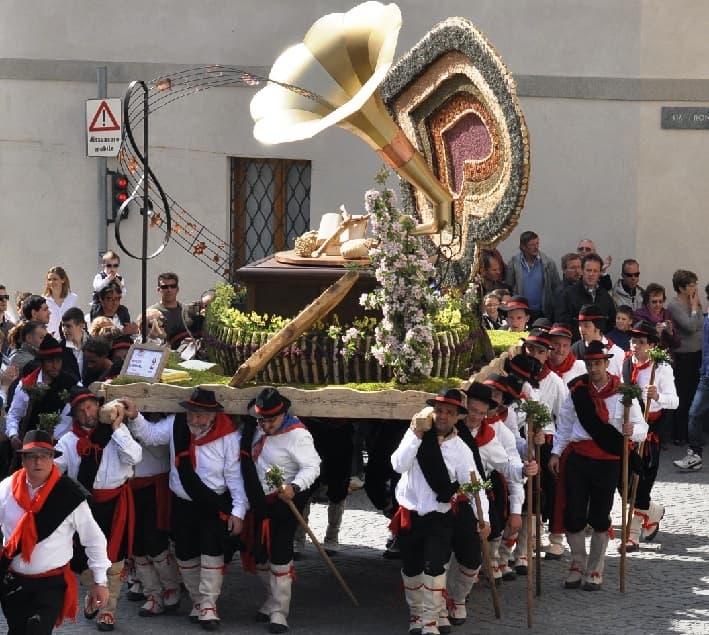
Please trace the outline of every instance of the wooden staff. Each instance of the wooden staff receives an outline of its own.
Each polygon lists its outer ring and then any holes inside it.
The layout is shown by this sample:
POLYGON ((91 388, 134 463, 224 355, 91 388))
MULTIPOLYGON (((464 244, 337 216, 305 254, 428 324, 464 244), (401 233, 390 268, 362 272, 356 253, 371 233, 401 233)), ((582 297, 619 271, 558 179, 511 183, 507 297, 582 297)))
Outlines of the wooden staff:
POLYGON ((330 570, 339 583, 342 588, 356 607, 360 607, 358 601, 328 555, 308 525, 306 521, 295 505, 292 500, 284 500, 300 524, 306 532, 330 570))
MULTIPOLYGON (((628 534, 627 502, 628 498, 628 460, 629 460, 628 447, 629 435, 623 434, 622 463, 622 519, 621 537, 620 578, 620 591, 625 593, 625 581, 626 559, 627 555, 626 548, 626 538, 628 534)), ((624 425, 629 422, 632 400, 629 404, 624 404, 624 425)))
MULTIPOLYGON (((541 552, 541 535, 542 531, 541 512, 541 471, 534 477, 537 506, 535 515, 536 523, 535 550, 536 576, 536 595, 540 597, 542 589, 541 552)), ((540 446, 535 445, 535 460, 540 471, 541 457, 540 446)))
MULTIPOLYGON (((634 473, 632 479, 631 493, 629 498, 628 507, 628 521, 627 534, 624 534, 623 538, 626 542, 629 540, 630 526, 632 522, 639 481, 639 475, 634 473)), ((644 410, 644 417, 647 422, 650 411, 651 399, 647 397, 644 410)), ((651 373, 649 383, 648 385, 653 385, 654 383, 656 367, 656 363, 654 361, 651 366, 651 373)), ((638 448, 638 453, 642 461, 644 447, 644 441, 639 443, 638 448)))
MULTIPOLYGON (((498 593, 496 587, 489 545, 487 538, 481 540, 481 549, 486 573, 490 586, 494 610, 496 619, 500 619, 501 615, 498 593)), ((476 487, 474 494, 474 499, 479 527, 484 527, 484 521, 482 508, 479 491, 476 487)), ((479 482, 475 471, 471 471, 470 475, 472 485, 477 486, 479 482)))
MULTIPOLYGON (((527 508, 526 513, 527 545, 526 553, 527 557, 527 622, 528 628, 532 628, 533 624, 533 572, 532 541, 534 525, 533 522, 533 478, 528 477, 526 487, 527 508)), ((534 445, 533 418, 527 414, 527 461, 530 462, 533 460, 534 445)))

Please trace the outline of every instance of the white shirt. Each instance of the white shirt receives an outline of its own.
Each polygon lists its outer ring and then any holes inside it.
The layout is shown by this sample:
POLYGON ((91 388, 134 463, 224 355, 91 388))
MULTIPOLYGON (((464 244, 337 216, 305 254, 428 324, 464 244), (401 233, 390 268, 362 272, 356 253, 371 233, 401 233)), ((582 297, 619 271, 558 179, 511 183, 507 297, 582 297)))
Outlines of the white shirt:
MULTIPOLYGON (((196 467, 195 472, 206 486, 219 495, 229 490, 232 500, 232 515, 243 519, 249 507, 248 500, 245 493, 241 474, 240 453, 241 432, 237 430, 210 442, 195 446, 196 467)), ((170 452, 170 468, 169 487, 179 497, 185 500, 192 500, 184 490, 175 463, 175 452, 172 434, 175 415, 171 415, 157 422, 147 422, 140 413, 136 419, 129 421, 130 430, 144 444, 150 446, 159 446, 169 444, 170 452)))
POLYGON ((568 383, 573 379, 579 376, 587 373, 587 369, 584 360, 576 359, 570 369, 561 375, 561 379, 563 380, 564 384, 568 386, 568 383))
MULTIPOLYGON (((92 515, 87 502, 83 501, 62 521, 54 532, 36 544, 29 563, 25 562, 19 554, 12 559, 11 568, 19 574, 34 575, 62 567, 70 560, 73 554, 73 535, 78 532, 81 544, 85 547, 90 568, 97 583, 106 584, 107 578, 106 571, 112 565, 107 556, 107 541, 92 515)), ((17 503, 12 494, 11 476, 0 482, 0 523, 5 543, 11 535, 15 527, 25 512, 17 503)))
MULTIPOLYGON (((311 486, 319 475, 321 459, 315 449, 312 437, 309 431, 303 428, 296 428, 282 434, 270 435, 266 436, 262 449, 255 463, 258 476, 265 493, 268 494, 275 490, 267 486, 265 480, 265 473, 273 466, 278 466, 284 471, 284 483, 294 483, 304 490, 311 486)), ((259 427, 254 437, 254 445, 265 435, 259 427)))
POLYGON ((559 415, 561 407, 569 392, 567 386, 559 376, 551 370, 547 376, 539 380, 539 395, 538 400, 549 408, 552 416, 552 421, 543 427, 543 433, 553 435, 556 430, 555 422, 559 415))
MULTIPOLYGON (((557 423, 557 429, 552 450, 552 454, 561 455, 569 443, 580 441, 591 440, 590 436, 580 422, 576 413, 571 394, 569 394, 562 407, 559 419, 557 423)), ((621 395, 616 393, 604 399, 609 415, 609 423, 622 434, 622 429, 624 414, 624 407, 621 401, 621 395)), ((643 441, 647 435, 648 427, 637 400, 633 399, 631 407, 629 420, 634 426, 631 440, 637 442, 643 441)))
MULTIPOLYGON (((134 475, 134 466, 142 460, 142 449, 140 445, 131 435, 125 424, 121 424, 118 429, 114 430, 110 439, 102 452, 98 470, 92 488, 97 489, 114 489, 121 486, 134 475)), ((79 456, 76 447, 79 438, 73 431, 69 431, 57 441, 56 449, 62 452, 62 456, 56 457, 55 462, 60 469, 73 479, 77 478, 82 457, 79 456)))
POLYGON ((48 307, 50 311, 50 318, 47 326, 47 330, 56 340, 61 340, 60 326, 64 312, 71 308, 78 306, 78 297, 76 293, 71 292, 62 300, 61 304, 57 304, 51 295, 44 296, 48 307))
MULTIPOLYGON (((8 413, 6 423, 6 433, 8 437, 18 434, 20 424, 23 417, 25 416, 29 402, 29 395, 24 388, 21 380, 17 385, 10 410, 8 413)), ((57 427, 61 429, 68 429, 71 425, 72 421, 69 404, 66 404, 61 413, 61 420, 57 427)), ((43 383, 43 373, 40 369, 37 380, 37 384, 43 383)))
MULTIPOLYGON (((401 506, 422 515, 432 512, 447 513, 451 508, 450 502, 440 502, 436 500, 436 494, 428 484, 416 458, 417 453, 422 441, 408 428, 399 446, 391 456, 391 462, 394 470, 402 475, 396 487, 396 498, 401 506)), ((475 465, 474 456, 470 448, 455 434, 439 445, 452 483, 457 480, 460 484, 471 483, 470 471, 475 472, 479 481, 482 480, 475 465)), ((480 498, 484 521, 489 522, 487 495, 480 498)), ((472 510, 478 515, 474 504, 472 510)))
MULTIPOLYGON (((679 400, 675 384, 674 374, 671 365, 663 363, 657 365, 655 371, 654 384, 658 391, 659 400, 651 400, 650 405, 650 412, 656 412, 663 409, 673 410, 677 408, 679 404, 679 400)), ((652 364, 648 367, 638 371, 637 380, 637 384, 643 389, 643 404, 647 399, 647 388, 650 379, 652 364)))
POLYGON ((141 444, 142 450, 142 459, 135 467, 135 477, 148 477, 163 474, 167 474, 170 470, 171 464, 169 444, 152 446, 141 444))

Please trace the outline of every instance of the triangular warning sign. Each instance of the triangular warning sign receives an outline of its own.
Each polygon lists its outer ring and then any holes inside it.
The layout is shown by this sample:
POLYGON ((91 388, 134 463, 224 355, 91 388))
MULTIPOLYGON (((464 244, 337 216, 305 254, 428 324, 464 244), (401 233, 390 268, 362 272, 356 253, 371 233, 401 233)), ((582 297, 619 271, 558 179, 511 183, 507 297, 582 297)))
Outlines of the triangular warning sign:
POLYGON ((118 131, 120 130, 120 126, 106 101, 102 101, 94 116, 88 129, 91 132, 99 132, 118 131))

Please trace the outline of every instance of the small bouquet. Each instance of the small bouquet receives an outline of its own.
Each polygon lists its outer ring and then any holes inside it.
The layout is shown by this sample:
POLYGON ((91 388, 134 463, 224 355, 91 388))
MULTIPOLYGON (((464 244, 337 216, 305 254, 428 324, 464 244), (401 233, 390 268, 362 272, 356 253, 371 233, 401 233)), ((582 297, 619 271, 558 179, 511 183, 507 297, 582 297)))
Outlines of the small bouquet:
POLYGON ((472 482, 461 484, 459 487, 458 492, 465 495, 470 499, 473 500, 475 495, 476 494, 482 491, 487 490, 492 488, 492 481, 488 480, 482 481, 479 480, 474 483, 472 482))
POLYGON ((50 389, 50 385, 43 383, 38 383, 32 386, 23 386, 23 388, 28 395, 30 404, 35 404, 41 402, 44 398, 50 389))
POLYGON ((535 400, 526 400, 519 403, 515 409, 518 413, 525 413, 527 424, 532 426, 533 432, 537 432, 552 421, 552 417, 551 412, 547 405, 535 400))
POLYGON ((52 412, 39 413, 38 418, 38 428, 46 432, 51 436, 56 426, 61 420, 60 412, 56 411, 52 412))
POLYGON ((285 476, 282 468, 273 464, 266 472, 265 475, 265 481, 267 486, 272 489, 278 490, 284 485, 285 476))
POLYGON ((658 347, 654 347, 648 351, 648 355, 650 359, 656 366, 662 364, 672 364, 672 358, 668 351, 664 349, 658 347))
POLYGON ((621 395, 621 400, 624 406, 631 406, 633 398, 634 399, 642 400, 642 389, 636 384, 622 384, 618 385, 617 394, 621 395))

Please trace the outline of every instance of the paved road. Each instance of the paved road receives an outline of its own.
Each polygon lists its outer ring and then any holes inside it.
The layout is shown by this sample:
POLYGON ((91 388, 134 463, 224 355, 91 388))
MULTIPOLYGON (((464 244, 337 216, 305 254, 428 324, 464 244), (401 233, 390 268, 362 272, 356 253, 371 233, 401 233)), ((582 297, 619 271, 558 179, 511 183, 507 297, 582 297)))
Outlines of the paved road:
MULTIPOLYGON (((629 554, 626 594, 619 593, 617 540, 610 542, 603 590, 596 593, 561 588, 568 564, 568 552, 563 562, 543 563, 543 595, 536 599, 533 629, 526 628, 525 579, 505 583, 501 591, 502 620, 495 620, 487 587, 474 589, 469 601, 471 617, 465 625, 453 629, 458 635, 516 633, 586 635, 617 633, 645 635, 670 633, 709 634, 709 466, 702 471, 686 474, 675 471, 670 461, 682 455, 680 448, 671 447, 664 455, 654 498, 666 506, 666 514, 655 542, 643 544, 640 554, 629 554)), ((386 520, 372 509, 361 492, 349 497, 341 536, 346 549, 335 559, 345 579, 349 582, 362 607, 356 609, 344 595, 312 547, 308 547, 305 559, 298 563, 290 623, 291 631, 302 635, 365 634, 381 633, 406 635, 408 618, 400 585, 399 564, 380 557, 386 536, 386 520)), ((267 629, 251 620, 261 601, 261 589, 256 579, 242 573, 237 562, 228 573, 220 604, 223 633, 264 634, 267 629)), ((202 630, 186 621, 187 603, 180 615, 143 618, 137 616, 138 606, 121 597, 116 632, 134 635, 198 633, 202 630)), ((55 632, 62 635, 96 633, 96 626, 79 618, 79 623, 63 626, 55 632)), ((314 504, 310 519, 317 534, 322 536, 326 522, 325 506, 314 504)), ((620 527, 619 500, 614 515, 614 526, 620 527)))

